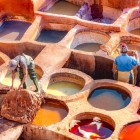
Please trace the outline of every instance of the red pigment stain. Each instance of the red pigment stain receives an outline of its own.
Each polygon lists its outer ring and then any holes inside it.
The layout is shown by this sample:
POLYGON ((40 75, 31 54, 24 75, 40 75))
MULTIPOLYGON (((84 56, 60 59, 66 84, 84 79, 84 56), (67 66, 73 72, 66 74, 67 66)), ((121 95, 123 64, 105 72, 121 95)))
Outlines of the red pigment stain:
POLYGON ((122 130, 119 137, 120 140, 140 140, 140 122, 138 123, 134 123, 130 124, 124 128, 122 130))
POLYGON ((79 120, 81 121, 76 124, 78 125, 76 125, 69 130, 70 132, 78 136, 85 137, 79 132, 78 128, 80 125, 80 129, 84 130, 84 131, 93 133, 94 134, 90 136, 90 140, 91 139, 101 138, 102 139, 110 137, 111 134, 113 133, 114 129, 111 125, 103 121, 101 121, 102 125, 100 129, 98 130, 97 131, 97 126, 95 125, 89 125, 92 121, 93 123, 93 119, 87 119, 83 120, 79 120))

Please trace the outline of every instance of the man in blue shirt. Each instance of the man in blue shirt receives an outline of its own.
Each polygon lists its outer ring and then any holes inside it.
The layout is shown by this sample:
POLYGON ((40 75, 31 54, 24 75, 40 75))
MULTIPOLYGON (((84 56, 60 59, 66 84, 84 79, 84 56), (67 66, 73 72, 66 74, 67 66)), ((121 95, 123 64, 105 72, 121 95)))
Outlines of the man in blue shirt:
POLYGON ((138 64, 138 56, 136 52, 134 50, 133 52, 133 56, 135 57, 130 56, 127 54, 128 50, 128 49, 127 45, 123 43, 121 46, 121 53, 122 53, 121 55, 116 57, 113 68, 114 72, 117 72, 118 73, 118 77, 117 80, 124 82, 130 83, 134 83, 134 75, 133 77, 132 73, 133 68, 136 69, 136 67, 138 64))

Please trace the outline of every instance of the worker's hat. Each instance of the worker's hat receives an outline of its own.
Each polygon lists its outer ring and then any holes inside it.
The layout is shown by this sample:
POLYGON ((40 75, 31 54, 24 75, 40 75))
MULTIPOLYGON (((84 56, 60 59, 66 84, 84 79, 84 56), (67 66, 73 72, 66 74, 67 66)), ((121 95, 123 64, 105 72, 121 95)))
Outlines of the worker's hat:
POLYGON ((11 70, 15 70, 18 65, 18 62, 16 60, 12 59, 9 63, 9 67, 11 70))
POLYGON ((126 44, 124 43, 122 43, 121 46, 121 53, 126 53, 128 50, 128 48, 126 44))

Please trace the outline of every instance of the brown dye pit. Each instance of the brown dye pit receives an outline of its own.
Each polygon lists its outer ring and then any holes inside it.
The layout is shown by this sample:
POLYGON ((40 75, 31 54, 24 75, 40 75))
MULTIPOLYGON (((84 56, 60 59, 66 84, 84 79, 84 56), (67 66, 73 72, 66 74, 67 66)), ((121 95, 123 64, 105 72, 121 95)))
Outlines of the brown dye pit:
POLYGON ((95 89, 91 94, 88 99, 89 103, 93 106, 97 108, 99 108, 107 110, 118 110, 125 107, 129 104, 130 100, 130 96, 126 93, 125 92, 118 89, 117 90, 109 88, 97 88, 99 89, 95 89))
POLYGON ((136 122, 131 124, 130 124, 123 128, 121 132, 120 131, 119 140, 140 140, 140 122, 136 122))
POLYGON ((85 131, 84 134, 85 132, 85 136, 87 131, 87 138, 89 133, 89 136, 90 134, 92 135, 90 136, 89 137, 89 139, 93 139, 100 138, 102 139, 110 137, 114 130, 114 129, 111 125, 104 121, 101 121, 102 125, 99 130, 98 128, 97 130, 97 126, 94 124, 95 125, 91 125, 89 124, 93 122, 93 119, 86 119, 82 120, 79 120, 81 121, 76 124, 78 125, 76 125, 69 130, 70 132, 74 134, 79 136, 84 137, 83 134, 80 133, 80 131, 78 127, 80 127, 80 129, 85 131))
POLYGON ((86 43, 79 45, 74 49, 88 52, 95 52, 99 51, 100 47, 98 47, 102 44, 94 43, 86 43))
POLYGON ((61 121, 61 120, 65 118, 68 112, 67 111, 65 107, 60 104, 51 102, 47 102, 46 104, 42 105, 41 109, 38 111, 32 123, 32 124, 42 126, 48 126, 56 123, 61 121))
POLYGON ((41 11, 49 13, 58 14, 67 15, 72 16, 76 14, 80 8, 79 6, 73 4, 63 0, 59 0, 56 4, 53 5, 50 9, 46 11, 45 9, 41 9, 41 11), (63 7, 68 7, 68 9, 67 9, 63 7))
POLYGON ((0 28, 0 40, 7 41, 20 40, 24 34, 26 30, 27 30, 30 25, 30 23, 19 21, 5 21, 0 28))

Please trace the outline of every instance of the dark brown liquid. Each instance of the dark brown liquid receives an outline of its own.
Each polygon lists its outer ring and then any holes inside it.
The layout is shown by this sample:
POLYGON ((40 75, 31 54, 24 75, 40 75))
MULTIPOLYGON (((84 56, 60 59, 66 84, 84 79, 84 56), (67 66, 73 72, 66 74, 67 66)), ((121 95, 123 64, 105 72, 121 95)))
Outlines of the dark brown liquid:
POLYGON ((70 131, 70 132, 76 135, 83 137, 83 135, 79 132, 78 127, 80 126, 81 129, 87 132, 91 132, 97 134, 97 136, 93 136, 89 139, 94 139, 99 137, 100 138, 104 138, 102 139, 110 137, 111 134, 113 133, 114 129, 111 125, 103 121, 101 121, 102 125, 100 129, 98 130, 97 131, 96 125, 88 125, 94 120, 90 119, 84 119, 86 120, 82 120, 77 124, 79 125, 76 125, 68 131, 70 131))

